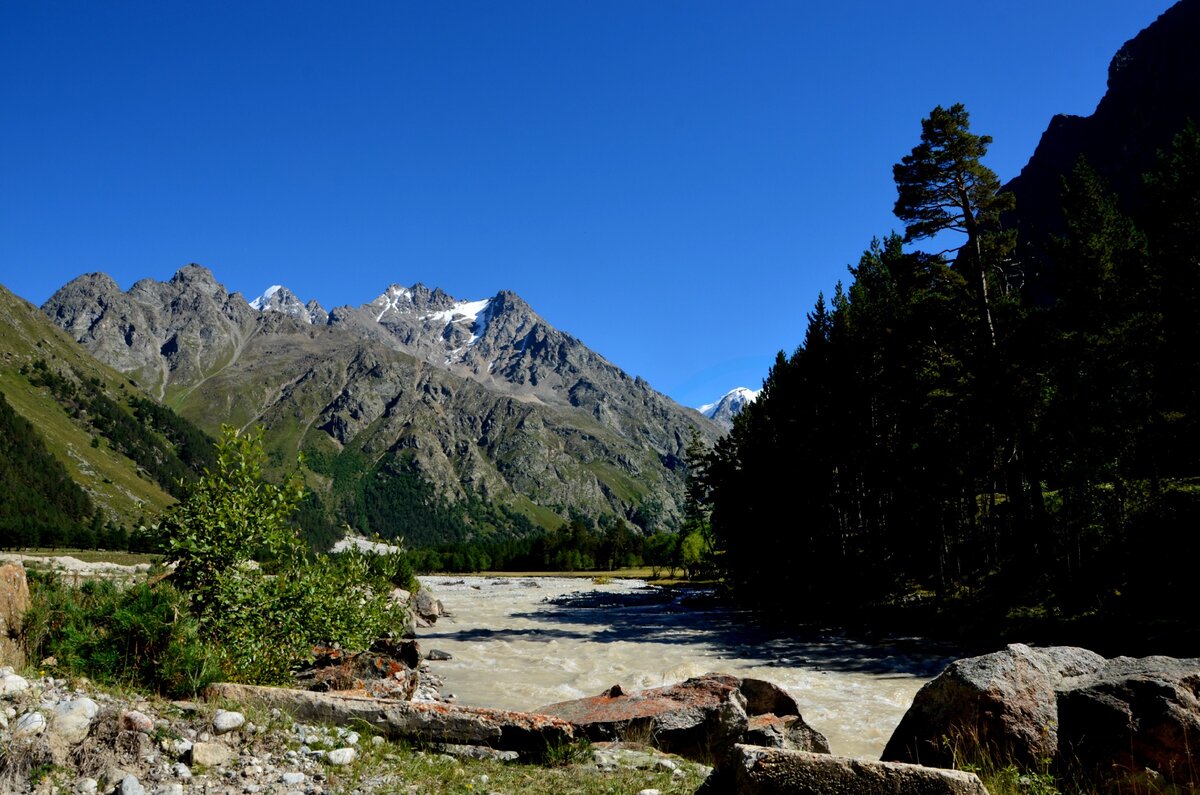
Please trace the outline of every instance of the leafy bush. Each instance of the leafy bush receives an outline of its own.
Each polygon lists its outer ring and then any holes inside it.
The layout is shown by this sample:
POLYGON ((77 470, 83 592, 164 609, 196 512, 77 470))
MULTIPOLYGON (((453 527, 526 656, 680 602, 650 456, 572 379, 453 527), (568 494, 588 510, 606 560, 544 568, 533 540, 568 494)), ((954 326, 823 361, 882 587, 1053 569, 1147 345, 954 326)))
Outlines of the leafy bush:
POLYGON ((140 584, 121 590, 109 581, 90 580, 77 587, 68 586, 55 576, 31 574, 31 607, 24 622, 24 641, 31 660, 55 657, 60 668, 104 682, 132 685, 175 696, 192 695, 220 676, 213 651, 201 636, 199 623, 188 611, 186 597, 168 583, 140 584))
POLYGON ((176 563, 175 581, 189 596, 203 633, 214 641, 226 674, 234 680, 267 683, 287 682, 291 664, 309 656, 313 644, 336 644, 346 648, 366 648, 375 638, 404 626, 404 608, 387 601, 393 578, 411 579, 411 568, 405 573, 401 563, 356 552, 312 561, 297 531, 288 525, 304 493, 297 478, 279 486, 263 480, 264 456, 261 428, 248 436, 227 425, 218 444, 215 469, 207 470, 181 503, 171 509, 160 528, 167 561, 176 563))

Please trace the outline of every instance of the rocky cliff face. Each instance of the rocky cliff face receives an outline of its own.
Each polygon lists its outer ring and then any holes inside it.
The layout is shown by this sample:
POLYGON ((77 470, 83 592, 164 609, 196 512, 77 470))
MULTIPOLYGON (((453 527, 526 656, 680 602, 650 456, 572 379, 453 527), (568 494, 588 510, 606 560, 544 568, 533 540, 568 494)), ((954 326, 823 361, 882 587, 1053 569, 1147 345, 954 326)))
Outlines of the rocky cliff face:
POLYGON ((206 269, 192 264, 165 283, 143 280, 125 294, 103 273, 82 276, 60 289, 42 309, 99 358, 147 383, 203 426, 265 424, 281 461, 303 450, 331 454, 357 450, 368 463, 399 454, 415 463, 444 496, 460 499, 473 494, 519 506, 631 515, 640 505, 660 505, 664 524, 678 515, 684 477, 680 463, 692 426, 711 441, 720 431, 697 413, 677 405, 542 319, 518 295, 504 291, 485 301, 459 301, 441 291, 395 285, 363 307, 337 307, 326 315, 314 301, 307 305, 285 288, 277 286, 251 304, 220 286, 206 269))
POLYGON ((1049 234, 1061 231, 1062 220, 1058 215, 1063 176, 1068 174, 1082 155, 1120 194, 1127 211, 1136 211, 1141 202, 1141 176, 1153 167, 1157 151, 1167 148, 1189 119, 1200 120, 1200 56, 1194 43, 1200 39, 1200 0, 1182 0, 1124 45, 1110 61, 1107 92, 1091 116, 1055 115, 1028 164, 1006 187, 1018 197, 1015 216, 1022 240, 1036 244, 1049 234))

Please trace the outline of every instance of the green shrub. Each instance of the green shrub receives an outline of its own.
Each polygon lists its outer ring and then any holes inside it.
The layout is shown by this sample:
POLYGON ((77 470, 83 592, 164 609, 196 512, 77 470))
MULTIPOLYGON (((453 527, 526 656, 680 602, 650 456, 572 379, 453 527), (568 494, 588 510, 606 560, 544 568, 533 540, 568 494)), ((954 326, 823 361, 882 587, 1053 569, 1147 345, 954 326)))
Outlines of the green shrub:
POLYGON ((177 564, 173 579, 188 595, 203 634, 214 642, 226 674, 233 680, 260 683, 288 682, 291 664, 310 657, 314 644, 334 644, 353 649, 366 648, 375 638, 404 625, 404 608, 387 602, 392 579, 413 579, 404 561, 355 552, 312 560, 297 531, 288 525, 304 493, 297 478, 280 487, 263 480, 262 429, 248 436, 227 425, 217 446, 216 464, 165 517, 160 530, 167 560, 177 564))
POLYGON ((186 597, 168 583, 140 584, 121 590, 108 581, 94 580, 72 588, 53 575, 35 575, 31 578, 31 606, 24 623, 24 640, 30 659, 55 658, 62 669, 107 683, 126 684, 175 696, 192 695, 220 676, 213 649, 201 637, 199 622, 189 613, 186 597))

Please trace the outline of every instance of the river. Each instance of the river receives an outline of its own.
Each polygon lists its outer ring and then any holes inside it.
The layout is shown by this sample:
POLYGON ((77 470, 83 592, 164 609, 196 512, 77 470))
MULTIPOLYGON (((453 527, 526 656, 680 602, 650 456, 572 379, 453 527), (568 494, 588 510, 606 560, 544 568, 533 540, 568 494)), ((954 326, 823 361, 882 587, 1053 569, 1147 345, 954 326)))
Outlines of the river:
POLYGON ((751 625, 747 616, 706 599, 666 591, 637 580, 619 580, 599 586, 586 579, 542 577, 514 578, 429 576, 420 578, 451 614, 417 633, 424 649, 448 651, 454 659, 433 663, 434 671, 445 678, 444 694, 453 694, 460 704, 528 711, 549 703, 598 694, 618 682, 628 691, 671 683, 711 671, 770 680, 784 687, 796 699, 807 722, 826 736, 834 753, 876 759, 918 689, 951 661, 947 653, 930 652, 931 645, 907 638, 876 644, 856 641, 833 632, 816 632, 800 637, 751 625))

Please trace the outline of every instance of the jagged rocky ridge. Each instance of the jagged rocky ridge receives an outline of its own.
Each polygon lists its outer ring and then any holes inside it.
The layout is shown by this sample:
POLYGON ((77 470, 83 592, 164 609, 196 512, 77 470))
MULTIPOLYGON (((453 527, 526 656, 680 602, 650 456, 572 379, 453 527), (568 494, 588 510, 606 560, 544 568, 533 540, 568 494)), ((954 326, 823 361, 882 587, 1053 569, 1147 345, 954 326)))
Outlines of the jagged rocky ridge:
POLYGON ((546 507, 564 517, 570 507, 591 515, 656 513, 664 526, 678 516, 684 478, 682 458, 692 427, 712 442, 720 428, 692 410, 681 407, 545 321, 514 293, 503 291, 485 301, 461 302, 437 289, 393 286, 368 305, 324 310, 314 302, 305 303, 281 286, 251 303, 220 285, 206 268, 189 264, 165 283, 144 278, 125 293, 105 274, 84 274, 63 287, 42 306, 47 315, 101 360, 131 375, 145 388, 205 427, 267 425, 269 445, 283 462, 303 451, 333 454, 354 450, 369 464, 393 455, 412 461, 443 496, 458 500, 472 494, 518 507, 547 523, 546 507))

